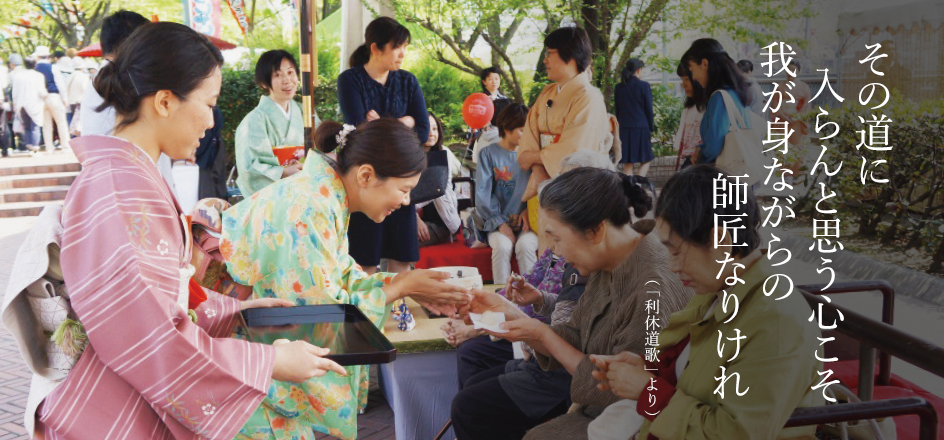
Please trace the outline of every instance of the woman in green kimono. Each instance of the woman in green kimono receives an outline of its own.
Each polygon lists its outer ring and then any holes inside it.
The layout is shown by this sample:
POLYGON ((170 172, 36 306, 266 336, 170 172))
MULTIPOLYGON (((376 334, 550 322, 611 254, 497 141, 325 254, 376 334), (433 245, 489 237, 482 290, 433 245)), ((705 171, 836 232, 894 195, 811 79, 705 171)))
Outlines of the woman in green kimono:
MULTIPOLYGON (((301 107, 294 100, 299 85, 298 66, 293 56, 284 50, 270 50, 261 55, 255 67, 255 82, 265 91, 259 103, 240 123, 235 134, 235 152, 238 175, 237 184, 243 195, 247 198, 274 182, 301 171, 301 165, 297 162, 282 166, 273 152, 273 147, 304 145, 304 131, 301 107)), ((316 127, 320 122, 315 114, 316 127)))
MULTIPOLYGON (((315 133, 315 144, 321 152, 311 151, 301 172, 269 186, 224 212, 221 250, 229 271, 237 282, 253 286, 255 298, 273 297, 291 300, 297 304, 354 304, 377 326, 382 329, 388 304, 406 296, 443 312, 468 298, 468 291, 442 282, 449 274, 426 270, 415 270, 399 274, 379 273, 368 276, 348 253, 348 225, 351 212, 362 212, 377 224, 401 206, 410 204, 409 195, 426 165, 425 155, 413 130, 394 119, 380 119, 362 124, 356 129, 327 120, 315 133), (323 155, 336 150, 337 162, 323 155)), ((344 439, 353 439, 357 433, 356 415, 366 404, 368 376, 366 367, 346 367, 348 377, 331 373, 321 378, 297 384, 274 381, 267 397, 237 438, 313 439, 312 429, 344 439)))

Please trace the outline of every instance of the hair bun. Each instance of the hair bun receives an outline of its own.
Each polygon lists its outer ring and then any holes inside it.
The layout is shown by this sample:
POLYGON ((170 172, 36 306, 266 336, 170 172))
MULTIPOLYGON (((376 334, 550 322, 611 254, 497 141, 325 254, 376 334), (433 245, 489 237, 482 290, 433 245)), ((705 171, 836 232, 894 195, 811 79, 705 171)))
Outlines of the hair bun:
POLYGON ((652 197, 646 191, 643 186, 652 188, 651 182, 645 177, 620 174, 622 179, 623 190, 636 217, 644 217, 652 207, 652 197))
POLYGON ((315 148, 324 153, 329 153, 333 152, 338 148, 339 144, 336 136, 342 131, 343 125, 337 121, 329 120, 325 120, 318 127, 313 135, 315 148))

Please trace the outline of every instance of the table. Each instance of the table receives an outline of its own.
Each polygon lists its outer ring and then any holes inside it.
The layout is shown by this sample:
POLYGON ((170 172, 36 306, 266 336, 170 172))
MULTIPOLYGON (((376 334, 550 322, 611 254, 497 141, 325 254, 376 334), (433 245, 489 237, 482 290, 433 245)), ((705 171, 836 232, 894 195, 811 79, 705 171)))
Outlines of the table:
MULTIPOLYGON (((396 439, 401 440, 431 440, 450 418, 452 400, 458 391, 458 382, 455 350, 444 339, 439 328, 448 318, 429 318, 420 305, 408 298, 407 303, 417 325, 412 331, 404 332, 397 329, 397 321, 390 316, 385 325, 384 333, 397 349, 397 357, 394 363, 380 365, 379 379, 386 398, 394 414, 396 439)), ((451 428, 443 438, 451 440, 456 437, 451 428)))

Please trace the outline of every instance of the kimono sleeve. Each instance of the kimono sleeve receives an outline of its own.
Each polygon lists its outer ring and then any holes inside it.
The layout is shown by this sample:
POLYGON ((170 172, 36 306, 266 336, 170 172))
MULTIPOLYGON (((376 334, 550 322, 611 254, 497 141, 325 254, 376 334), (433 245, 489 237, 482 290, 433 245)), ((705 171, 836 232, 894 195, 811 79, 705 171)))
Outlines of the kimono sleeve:
POLYGON ((238 126, 235 137, 236 164, 239 175, 240 189, 246 198, 282 178, 283 169, 272 150, 274 146, 269 138, 264 116, 258 110, 250 113, 238 126))
POLYGON ((154 182, 141 183, 145 178, 133 173, 118 173, 111 170, 93 184, 73 188, 68 206, 83 207, 96 202, 99 209, 70 214, 69 229, 63 237, 62 261, 64 278, 69 285, 72 305, 87 334, 95 356, 130 386, 181 436, 185 430, 211 439, 231 439, 267 394, 276 354, 272 347, 229 338, 215 339, 191 321, 186 313, 175 301, 179 284, 179 236, 172 233, 174 227, 180 230, 175 211, 154 188, 154 182))
POLYGON ((599 150, 609 129, 607 128, 608 119, 605 107, 602 100, 598 101, 589 93, 584 93, 574 97, 575 101, 570 105, 560 138, 557 142, 541 150, 541 156, 542 162, 550 176, 555 177, 560 174, 560 163, 567 156, 581 149, 590 149, 603 153, 599 150))
POLYGON ((551 87, 556 87, 553 83, 544 89, 529 111, 525 126, 524 132, 520 139, 520 143, 517 150, 518 152, 537 151, 541 150, 540 141, 539 113, 543 111, 547 112, 545 95, 547 94, 551 87))
POLYGON ((306 238, 301 238, 296 249, 307 248, 303 251, 309 253, 309 261, 314 263, 313 267, 305 268, 310 271, 314 289, 320 290, 321 294, 330 296, 338 303, 356 305, 377 327, 382 328, 386 309, 386 295, 382 288, 391 282, 394 274, 380 273, 368 276, 349 254, 346 228, 341 227, 325 232, 325 225, 339 225, 338 217, 343 214, 324 208, 322 212, 329 211, 326 221, 319 221, 317 214, 304 219, 308 224, 306 231, 310 231, 306 238))

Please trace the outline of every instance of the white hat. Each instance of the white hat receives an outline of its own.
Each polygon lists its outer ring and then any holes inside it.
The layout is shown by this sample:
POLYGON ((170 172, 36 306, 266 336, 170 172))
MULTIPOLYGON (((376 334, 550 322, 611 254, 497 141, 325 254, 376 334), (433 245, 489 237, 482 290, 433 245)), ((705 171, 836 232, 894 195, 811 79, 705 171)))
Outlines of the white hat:
POLYGON ((49 47, 40 45, 36 47, 33 54, 31 56, 34 58, 42 58, 49 57, 51 54, 49 48, 49 47))

